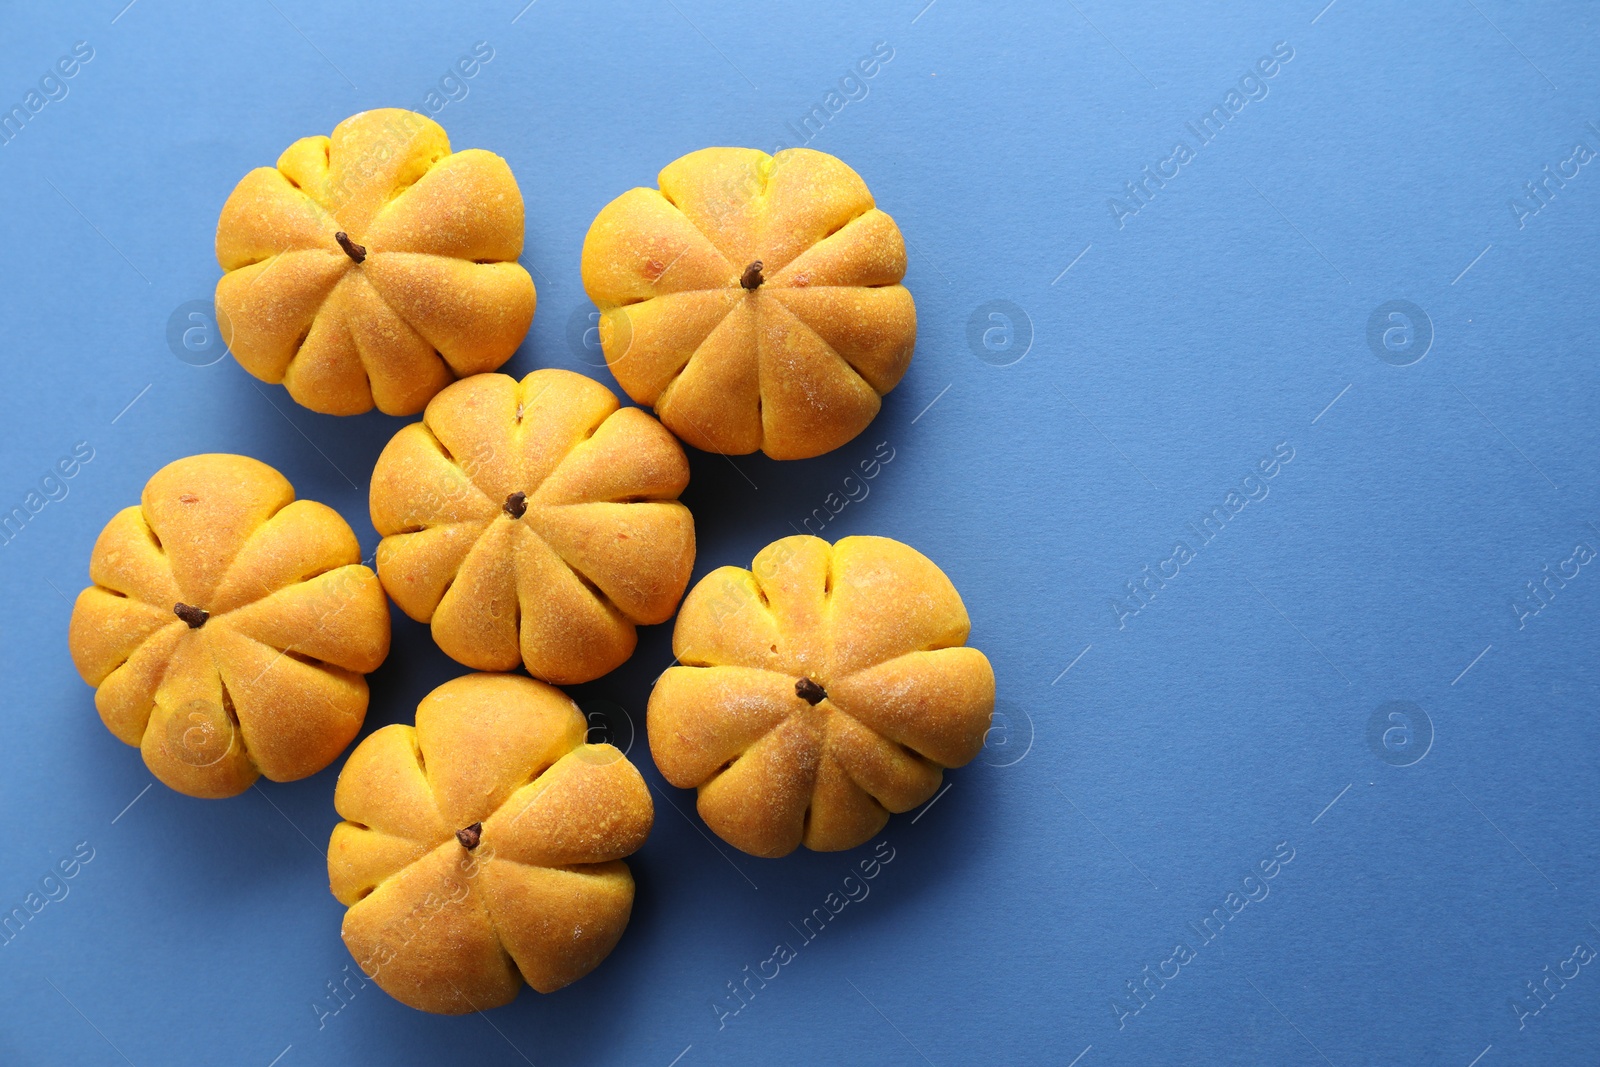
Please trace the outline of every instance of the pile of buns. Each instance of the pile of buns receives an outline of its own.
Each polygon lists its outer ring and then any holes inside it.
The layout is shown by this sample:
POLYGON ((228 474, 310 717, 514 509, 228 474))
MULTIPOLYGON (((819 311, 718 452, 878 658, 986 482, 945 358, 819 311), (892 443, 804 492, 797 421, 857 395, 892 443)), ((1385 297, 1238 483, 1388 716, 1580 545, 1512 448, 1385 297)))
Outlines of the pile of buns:
POLYGON ((347 757, 332 800, 341 818, 327 847, 330 888, 346 910, 342 937, 362 970, 399 1001, 429 1012, 466 1013, 510 1002, 525 982, 546 993, 588 974, 618 943, 631 913, 635 886, 625 858, 642 847, 654 821, 650 786, 621 750, 589 742, 586 717, 559 688, 604 676, 634 654, 638 627, 676 620, 671 665, 648 698, 649 749, 665 782, 695 790, 706 827, 752 856, 854 848, 938 790, 944 769, 964 765, 981 750, 994 703, 994 676, 986 657, 965 645, 971 622, 955 587, 927 557, 889 538, 785 536, 759 553, 749 569, 723 565, 688 591, 695 560, 694 518, 679 500, 691 476, 683 443, 710 452, 808 460, 854 440, 909 368, 917 329, 902 235, 853 169, 820 151, 711 148, 686 155, 600 210, 582 247, 581 277, 598 311, 605 361, 634 408, 596 380, 554 368, 515 378, 496 372, 520 346, 535 314, 535 284, 521 265, 525 206, 507 161, 481 149, 454 152, 436 122, 405 110, 362 112, 245 176, 221 209, 216 315, 238 364, 317 413, 422 415, 391 438, 370 476, 370 518, 381 539, 368 567, 349 523, 330 507, 299 499, 280 473, 250 457, 210 453, 175 460, 150 476, 139 502, 116 513, 97 540, 70 625, 70 650, 109 731, 139 750, 157 779, 191 797, 233 797, 257 782, 303 779, 329 766, 361 731, 373 673, 390 650, 390 600, 468 672, 426 695, 413 721, 373 731, 347 757))

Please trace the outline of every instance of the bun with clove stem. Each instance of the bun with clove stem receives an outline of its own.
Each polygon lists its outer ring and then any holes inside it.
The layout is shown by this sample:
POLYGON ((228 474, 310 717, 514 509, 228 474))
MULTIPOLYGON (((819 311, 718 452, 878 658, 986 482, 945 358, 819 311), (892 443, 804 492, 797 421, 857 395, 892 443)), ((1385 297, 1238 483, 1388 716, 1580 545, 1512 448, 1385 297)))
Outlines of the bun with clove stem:
POLYGON ((650 792, 636 768, 613 745, 585 743, 587 722, 575 703, 554 687, 517 675, 472 674, 447 682, 422 699, 413 726, 389 725, 371 734, 352 753, 339 777, 334 804, 343 818, 328 842, 328 869, 332 893, 347 907, 341 936, 363 972, 394 998, 423 1011, 456 1014, 487 1009, 513 1000, 524 981, 546 994, 587 974, 612 951, 629 921, 635 886, 624 858, 639 849, 654 823, 650 792))
POLYGON ((76 600, 69 631, 71 653, 83 680, 96 687, 95 704, 108 729, 127 744, 139 746, 152 773, 171 788, 196 797, 227 797, 246 790, 261 775, 280 782, 302 778, 325 768, 355 737, 364 719, 369 692, 364 676, 382 664, 390 643, 389 614, 377 576, 362 564, 356 537, 340 515, 322 504, 297 499, 284 476, 257 460, 235 455, 200 455, 177 460, 158 471, 145 486, 140 505, 121 510, 101 532, 90 559, 91 585, 76 600))
POLYGON ((658 679, 649 700, 648 729, 652 754, 663 776, 676 787, 697 789, 699 813, 720 837, 746 852, 773 858, 801 846, 820 851, 851 849, 878 833, 890 816, 926 802, 938 790, 944 769, 970 762, 982 748, 994 704, 994 674, 984 654, 965 645, 971 622, 949 579, 928 559, 904 544, 882 537, 848 537, 831 546, 816 537, 796 536, 776 541, 757 555, 749 571, 727 566, 709 573, 686 597, 674 631, 675 664, 658 679))

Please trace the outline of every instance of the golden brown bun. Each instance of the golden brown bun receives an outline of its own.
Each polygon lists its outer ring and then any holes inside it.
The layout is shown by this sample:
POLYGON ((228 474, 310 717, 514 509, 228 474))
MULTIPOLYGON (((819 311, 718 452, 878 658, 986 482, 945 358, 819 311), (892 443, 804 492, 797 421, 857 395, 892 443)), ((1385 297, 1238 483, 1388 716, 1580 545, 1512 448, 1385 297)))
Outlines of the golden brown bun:
POLYGON ((881 537, 847 537, 832 546, 813 536, 794 536, 772 543, 755 558, 753 572, 726 566, 707 575, 686 597, 673 633, 677 661, 657 682, 647 708, 651 752, 663 776, 677 788, 698 788, 698 811, 717 835, 745 852, 770 858, 785 855, 801 844, 818 851, 844 850, 865 842, 885 825, 890 812, 903 812, 926 801, 938 788, 944 768, 963 766, 981 750, 994 704, 994 673, 981 651, 963 646, 971 626, 961 599, 945 575, 928 559, 904 544, 881 537))
POLYGON ((356 114, 337 126, 332 135, 303 138, 286 149, 274 168, 261 167, 248 173, 227 200, 217 226, 216 255, 225 272, 214 297, 225 340, 242 367, 264 382, 283 383, 296 402, 324 414, 359 414, 375 406, 389 415, 415 414, 439 390, 457 378, 496 369, 512 355, 530 327, 536 294, 530 275, 516 262, 523 245, 524 211, 522 197, 505 159, 479 149, 451 153, 445 130, 423 115, 399 109, 381 109, 356 114), (366 252, 360 263, 335 240, 338 232, 366 252))
POLYGON ((479 670, 510 670, 521 664, 543 680, 564 684, 593 680, 624 662, 636 647, 636 626, 669 620, 692 574, 695 547, 692 515, 677 499, 689 480, 688 462, 678 442, 648 414, 636 408, 620 409, 615 394, 591 379, 564 370, 544 369, 519 381, 502 374, 477 375, 448 387, 429 403, 422 422, 405 427, 387 444, 374 469, 370 494, 371 519, 383 539, 377 551, 377 570, 390 596, 413 620, 430 623, 438 646, 455 660, 479 670))
POLYGON ((613 746, 585 744, 586 722, 578 707, 558 689, 522 676, 475 674, 449 681, 426 696, 417 709, 415 728, 395 723, 376 731, 355 749, 340 774, 334 804, 344 821, 333 830, 327 854, 331 891, 346 907, 342 937, 363 971, 395 999, 423 1011, 457 1014, 499 1006, 514 999, 523 981, 548 994, 588 973, 612 951, 628 922, 635 888, 624 858, 639 849, 653 825, 653 807, 647 786, 635 767, 613 746))
POLYGON ((762 451, 776 459, 812 458, 850 441, 868 425, 910 364, 917 330, 914 303, 901 282, 907 266, 903 239, 892 218, 877 209, 863 179, 836 157, 808 149, 787 149, 772 157, 753 149, 709 148, 682 157, 659 173, 660 191, 636 187, 604 207, 588 231, 581 256, 586 293, 602 312, 600 336, 609 367, 633 400, 653 406, 666 427, 694 447, 731 455, 762 451), (764 280, 752 290, 740 282, 757 260, 764 280))
POLYGON ((212 454, 182 458, 162 468, 145 484, 141 505, 119 511, 98 537, 89 563, 93 585, 79 593, 70 622, 69 642, 75 665, 86 682, 96 687, 95 703, 105 724, 120 740, 140 747, 147 766, 162 783, 191 796, 215 798, 237 795, 263 774, 276 782, 303 778, 325 768, 360 731, 369 690, 363 675, 376 669, 387 655, 390 638, 388 609, 377 577, 361 561, 356 537, 340 515, 320 503, 295 500, 292 486, 276 470, 247 456, 212 454))

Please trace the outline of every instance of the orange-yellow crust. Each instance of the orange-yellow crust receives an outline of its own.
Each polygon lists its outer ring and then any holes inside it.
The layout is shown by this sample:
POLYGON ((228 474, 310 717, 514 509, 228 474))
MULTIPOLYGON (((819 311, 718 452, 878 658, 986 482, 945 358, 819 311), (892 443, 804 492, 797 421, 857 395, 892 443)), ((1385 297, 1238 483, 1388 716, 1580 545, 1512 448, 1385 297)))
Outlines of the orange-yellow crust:
POLYGON ((444 129, 422 115, 399 109, 380 109, 356 114, 338 125, 331 136, 304 137, 285 150, 274 168, 257 168, 240 181, 221 211, 215 251, 224 273, 214 298, 228 347, 246 371, 266 382, 283 383, 297 403, 326 414, 358 414, 376 406, 389 415, 415 414, 442 388, 458 378, 496 369, 513 354, 529 329, 536 302, 533 280, 516 261, 523 247, 524 209, 520 192, 505 159, 480 149, 452 153, 444 129), (358 264, 335 238, 339 232, 366 252, 358 264))
POLYGON ((587 974, 613 950, 629 919, 635 887, 624 858, 641 847, 653 823, 653 807, 646 783, 630 762, 613 746, 585 744, 586 719, 570 699, 550 685, 515 675, 474 674, 448 681, 422 700, 413 727, 397 724, 375 731, 354 750, 340 775, 334 803, 343 820, 330 836, 328 863, 331 891, 347 907, 341 935, 361 969, 393 998, 424 1011, 457 1014, 499 1006, 513 1000, 524 981, 546 994, 587 974))
POLYGON ((200 798, 240 794, 262 774, 277 782, 303 778, 325 768, 354 738, 364 719, 369 694, 365 679, 386 657, 390 638, 388 609, 376 575, 363 565, 353 531, 335 511, 319 503, 295 500, 292 486, 274 469, 248 457, 214 454, 179 459, 158 471, 144 487, 141 505, 123 509, 98 537, 90 560, 91 585, 78 596, 69 627, 70 652, 83 679, 96 688, 95 705, 113 735, 140 748, 153 775, 175 790, 200 798))
POLYGON ((750 854, 769 857, 783 856, 802 844, 817 851, 851 849, 881 830, 890 815, 920 805, 937 791, 944 768, 963 766, 981 750, 994 704, 994 673, 981 651, 964 646, 971 625, 965 609, 950 581, 931 561, 906 545, 880 537, 847 537, 832 546, 815 537, 795 536, 772 543, 758 555, 749 571, 727 566, 710 573, 686 596, 673 637, 678 663, 660 676, 648 704, 648 730, 652 754, 663 776, 677 788, 698 788, 698 809, 708 825, 725 840, 750 854))
POLYGON ((905 244, 893 219, 877 208, 862 178, 836 157, 808 149, 787 149, 772 157, 753 149, 709 148, 682 157, 659 173, 659 190, 635 188, 606 205, 591 226, 582 251, 582 277, 587 293, 601 311, 600 336, 608 364, 625 391, 638 403, 652 405, 666 427, 694 447, 730 455, 762 451, 776 459, 812 458, 850 441, 868 425, 910 364, 917 321, 911 295, 900 283, 906 268, 905 244), (759 260, 763 281, 752 290, 741 283, 748 268, 759 260))
POLYGON ((638 408, 620 408, 615 395, 594 380, 564 370, 544 369, 519 381, 502 374, 479 375, 450 386, 429 403, 423 421, 400 430, 378 458, 369 491, 372 521, 383 539, 377 551, 377 570, 390 596, 414 620, 430 623, 436 643, 453 659, 479 670, 510 670, 523 663, 532 675, 561 685, 592 680, 622 664, 636 647, 636 626, 669 620, 692 572, 695 545, 692 515, 677 499, 688 483, 689 467, 681 446, 656 420, 638 408))

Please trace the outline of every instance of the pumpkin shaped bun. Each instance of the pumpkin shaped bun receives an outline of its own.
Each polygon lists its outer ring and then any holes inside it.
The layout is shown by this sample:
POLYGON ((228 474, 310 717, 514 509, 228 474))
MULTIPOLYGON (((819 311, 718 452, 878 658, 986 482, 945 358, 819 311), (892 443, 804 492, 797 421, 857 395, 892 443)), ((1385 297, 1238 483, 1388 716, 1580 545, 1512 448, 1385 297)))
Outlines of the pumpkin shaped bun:
POLYGON ((212 454, 182 458, 162 468, 144 486, 141 503, 117 513, 98 536, 90 561, 91 585, 77 597, 69 629, 70 652, 83 679, 96 688, 95 703, 105 725, 122 741, 140 748, 147 767, 164 784, 193 797, 236 796, 262 775, 279 782, 306 777, 326 767, 360 731, 369 698, 365 677, 386 658, 390 639, 389 611, 375 574, 361 563, 358 542, 345 520, 323 504, 296 499, 290 483, 273 468, 248 457, 212 454))
POLYGON ((751 571, 725 566, 707 575, 686 597, 673 636, 677 661, 657 681, 647 708, 651 752, 663 776, 677 788, 698 788, 698 809, 707 824, 727 842, 754 856, 779 857, 802 845, 817 851, 844 850, 864 843, 884 826, 890 812, 904 812, 934 796, 945 768, 963 766, 981 751, 995 701, 994 673, 983 653, 964 645, 971 625, 962 601, 946 576, 928 559, 904 544, 881 537, 846 537, 834 545, 804 534, 772 543, 756 557, 751 571))
POLYGON ((586 720, 575 704, 556 688, 518 675, 468 675, 443 684, 421 701, 413 727, 394 723, 371 734, 355 749, 340 774, 334 803, 344 820, 333 831, 327 852, 331 892, 347 907, 341 936, 363 971, 395 999, 423 1011, 457 1014, 499 1006, 513 1000, 524 981, 546 994, 584 976, 611 952, 630 918, 635 883, 623 858, 639 849, 653 825, 653 807, 645 780, 621 752, 607 744, 585 744, 586 720))
POLYGON ((911 295, 900 283, 906 269, 905 245, 895 221, 878 209, 862 178, 837 158, 811 149, 787 149, 772 157, 753 149, 709 148, 681 157, 659 173, 659 190, 636 188, 611 201, 597 216, 582 247, 582 276, 586 292, 601 311, 600 336, 606 360, 621 386, 638 403, 652 405, 664 424, 685 442, 708 451, 739 455, 760 450, 777 460, 814 457, 848 443, 868 425, 910 364, 917 321, 911 295))
POLYGON ((306 137, 289 146, 274 166, 255 169, 244 177, 223 206, 216 237, 216 256, 225 272, 214 298, 225 341, 242 367, 262 381, 284 384, 295 401, 320 413, 349 415, 377 408, 389 415, 415 414, 442 388, 460 377, 496 369, 513 354, 529 328, 535 305, 535 285, 517 260, 523 248, 524 204, 506 160, 476 148, 452 153, 444 129, 423 115, 392 108, 352 115, 327 136, 306 137))
POLYGON ((677 499, 689 480, 688 461, 676 440, 644 410, 620 407, 614 393, 589 378, 565 370, 543 369, 519 381, 502 374, 478 375, 449 386, 429 403, 422 422, 401 429, 380 454, 371 480, 371 519, 382 538, 376 558, 379 575, 390 596, 411 619, 430 623, 437 645, 452 658, 474 669, 504 671, 522 664, 537 678, 563 684, 592 680, 620 665, 636 648, 636 626, 669 620, 689 581, 695 552, 693 516, 677 499))

